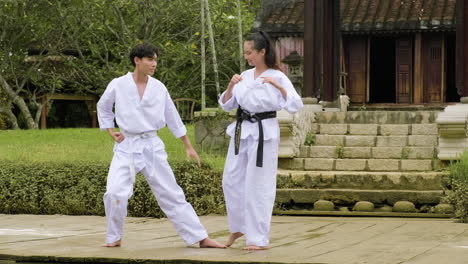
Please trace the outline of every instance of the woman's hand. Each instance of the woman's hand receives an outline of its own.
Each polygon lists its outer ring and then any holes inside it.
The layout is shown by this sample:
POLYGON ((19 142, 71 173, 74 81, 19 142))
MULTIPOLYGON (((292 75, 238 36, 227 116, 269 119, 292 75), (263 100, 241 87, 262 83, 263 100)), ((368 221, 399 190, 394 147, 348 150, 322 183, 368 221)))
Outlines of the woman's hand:
POLYGON ((278 83, 274 77, 260 77, 263 79, 263 83, 268 83, 270 84, 280 91, 283 97, 286 99, 287 95, 287 91, 278 83))
POLYGON ((233 75, 226 91, 223 98, 222 97, 222 102, 223 104, 227 102, 232 96, 232 91, 234 86, 241 81, 242 81, 242 77, 238 74, 234 74, 236 75, 233 75))
POLYGON ((242 77, 238 74, 234 74, 236 75, 233 75, 230 82, 228 86, 228 89, 232 89, 232 87, 241 81, 242 81, 242 77))

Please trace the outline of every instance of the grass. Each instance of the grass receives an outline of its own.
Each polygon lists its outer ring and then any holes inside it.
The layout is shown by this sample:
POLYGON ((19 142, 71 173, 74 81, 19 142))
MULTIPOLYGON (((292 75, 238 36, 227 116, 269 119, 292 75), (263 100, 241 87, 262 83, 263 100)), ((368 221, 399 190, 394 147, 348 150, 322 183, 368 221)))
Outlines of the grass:
MULTIPOLYGON (((21 160, 25 162, 32 161, 99 161, 110 162, 113 154, 112 150, 114 142, 107 132, 89 128, 76 128, 72 129, 23 130, 0 130, 0 160, 21 160)), ((185 160, 185 149, 183 144, 180 139, 174 137, 168 128, 164 128, 157 132, 165 144, 169 160, 185 160)), ((197 149, 199 155, 202 161, 207 163, 213 167, 222 169, 224 166, 225 156, 208 152, 204 152, 197 149)), ((188 135, 193 145, 194 143, 194 125, 187 125, 188 135)))

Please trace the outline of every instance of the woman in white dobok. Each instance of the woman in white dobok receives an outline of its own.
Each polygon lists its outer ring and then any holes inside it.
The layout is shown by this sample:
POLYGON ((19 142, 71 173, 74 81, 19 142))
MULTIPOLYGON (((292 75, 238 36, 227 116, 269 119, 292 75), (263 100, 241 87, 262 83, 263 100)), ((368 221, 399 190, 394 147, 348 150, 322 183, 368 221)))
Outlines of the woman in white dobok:
POLYGON ((223 188, 227 210, 229 226, 231 234, 226 245, 231 246, 236 239, 244 235, 246 236, 246 250, 259 250, 268 248, 271 217, 275 197, 279 139, 280 137, 278 121, 276 117, 276 111, 283 109, 291 113, 299 111, 303 106, 302 101, 288 78, 278 67, 276 53, 267 34, 263 32, 255 32, 244 42, 244 56, 250 66, 255 67, 232 77, 227 89, 220 97, 219 102, 222 108, 227 112, 237 108, 237 121, 233 123, 227 128, 227 132, 231 139, 223 175, 223 188))

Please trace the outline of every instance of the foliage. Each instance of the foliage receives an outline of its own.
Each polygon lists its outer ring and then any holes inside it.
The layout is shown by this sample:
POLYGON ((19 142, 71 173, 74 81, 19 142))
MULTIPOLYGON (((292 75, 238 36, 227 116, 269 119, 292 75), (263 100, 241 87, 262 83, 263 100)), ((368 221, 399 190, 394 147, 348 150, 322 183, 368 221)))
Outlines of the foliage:
MULTIPOLYGON (((199 2, 180 0, 163 1, 143 0, 77 0, 71 1, 53 0, 47 1, 19 0, 0 2, 0 74, 11 89, 10 99, 19 94, 33 102, 38 111, 43 106, 38 99, 42 95, 56 92, 82 94, 101 94, 110 80, 132 70, 128 55, 129 49, 139 42, 151 42, 159 47, 159 64, 155 76, 165 83, 174 98, 181 97, 200 98, 200 44, 199 2)), ((214 29, 221 85, 225 86, 233 74, 239 72, 238 50, 237 29, 237 10, 235 1, 219 0, 209 0, 214 29)), ((242 0, 241 5, 245 33, 251 28, 259 5, 259 0, 242 0)), ((207 74, 207 105, 215 106, 217 102, 212 65, 208 65, 207 74)), ((30 117, 26 114, 28 127, 37 127, 38 113, 23 107, 19 111, 29 112, 30 117)), ((18 103, 12 100, 2 104, 10 109, 18 107, 18 103)))
MULTIPOLYGON (((2 161, 0 172, 0 213, 15 214, 55 214, 78 215, 104 215, 104 209, 102 200, 106 186, 106 178, 109 164, 102 162, 75 162, 71 163, 61 162, 39 162, 25 163, 21 161, 2 161)), ((210 168, 205 164, 200 168, 189 162, 172 162, 171 164, 178 182, 185 193, 187 199, 193 206, 199 215, 211 214, 220 214, 225 212, 221 184, 221 172, 210 168)), ((129 203, 129 216, 164 217, 146 181, 142 175, 138 175, 134 190, 134 194, 129 203)))
POLYGON ((336 145, 335 149, 335 153, 338 159, 339 157, 340 159, 344 157, 344 146, 340 144, 339 144, 337 145, 336 145))
POLYGON ((468 223, 468 153, 466 150, 460 157, 458 161, 451 162, 449 166, 450 174, 449 178, 448 187, 450 190, 444 200, 454 205, 456 210, 456 216, 459 218, 460 222, 468 223))
POLYGON ((309 146, 316 144, 316 135, 310 132, 307 132, 304 143, 304 145, 309 146))

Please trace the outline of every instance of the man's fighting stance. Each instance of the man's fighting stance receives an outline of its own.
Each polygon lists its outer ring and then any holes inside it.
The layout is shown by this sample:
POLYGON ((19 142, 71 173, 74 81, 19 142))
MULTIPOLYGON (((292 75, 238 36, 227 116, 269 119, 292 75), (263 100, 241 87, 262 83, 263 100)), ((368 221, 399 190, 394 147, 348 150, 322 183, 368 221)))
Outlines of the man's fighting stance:
POLYGON ((157 50, 152 44, 138 44, 131 51, 130 58, 135 70, 111 81, 97 104, 99 124, 102 130, 107 130, 109 134, 115 141, 114 154, 110 167, 107 180, 107 188, 104 198, 107 227, 105 247, 117 247, 121 245, 124 221, 127 214, 128 199, 132 196, 136 173, 141 172, 145 177, 162 210, 167 216, 187 245, 191 245, 198 242, 200 247, 212 247, 221 248, 225 246, 209 238, 193 208, 186 200, 183 191, 176 182, 173 172, 168 163, 164 144, 156 132, 167 125, 173 134, 182 141, 185 146, 187 158, 193 157, 200 165, 199 157, 186 134, 186 129, 164 84, 152 77, 157 65, 157 50), (114 131, 114 118, 120 129, 120 133, 114 131))

